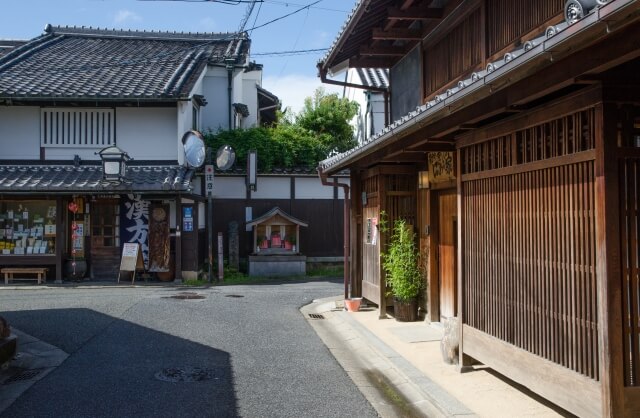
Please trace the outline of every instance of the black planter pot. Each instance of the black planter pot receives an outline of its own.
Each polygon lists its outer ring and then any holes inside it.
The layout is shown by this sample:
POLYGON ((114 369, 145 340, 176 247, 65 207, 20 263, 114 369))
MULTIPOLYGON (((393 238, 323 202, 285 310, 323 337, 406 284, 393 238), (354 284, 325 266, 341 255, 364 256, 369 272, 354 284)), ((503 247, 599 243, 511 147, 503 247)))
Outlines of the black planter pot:
POLYGON ((410 322, 418 320, 417 298, 414 298, 407 302, 403 302, 398 300, 394 297, 394 315, 396 320, 402 322, 410 322))
POLYGON ((70 259, 66 259, 64 265, 64 277, 70 280, 81 280, 85 277, 87 270, 87 261, 83 259, 75 259, 75 271, 73 265, 74 260, 70 259))

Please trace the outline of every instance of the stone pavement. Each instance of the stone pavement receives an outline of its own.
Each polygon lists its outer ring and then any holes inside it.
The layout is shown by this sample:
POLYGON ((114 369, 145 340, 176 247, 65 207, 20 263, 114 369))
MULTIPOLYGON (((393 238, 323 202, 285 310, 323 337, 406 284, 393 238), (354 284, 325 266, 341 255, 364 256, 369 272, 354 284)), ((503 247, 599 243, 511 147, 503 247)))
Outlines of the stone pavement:
POLYGON ((378 309, 365 307, 358 312, 345 312, 342 306, 342 298, 337 297, 315 301, 301 310, 330 351, 382 417, 452 417, 463 416, 502 417, 555 417, 571 415, 496 372, 484 366, 474 366, 472 371, 460 373, 455 366, 444 363, 440 349, 442 329, 439 325, 422 322, 405 323, 396 321, 392 318, 379 320, 378 309))

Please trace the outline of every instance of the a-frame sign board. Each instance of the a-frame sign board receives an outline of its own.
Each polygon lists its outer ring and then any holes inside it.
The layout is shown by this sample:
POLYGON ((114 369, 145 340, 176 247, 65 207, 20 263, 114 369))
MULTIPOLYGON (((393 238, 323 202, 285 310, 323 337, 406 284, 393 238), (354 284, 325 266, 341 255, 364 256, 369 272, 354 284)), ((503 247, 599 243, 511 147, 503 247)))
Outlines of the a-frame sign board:
POLYGON ((120 265, 118 277, 118 283, 119 283, 121 274, 124 270, 132 273, 132 284, 134 283, 135 279, 136 270, 144 270, 144 265, 141 248, 139 243, 124 243, 122 253, 121 263, 120 265))

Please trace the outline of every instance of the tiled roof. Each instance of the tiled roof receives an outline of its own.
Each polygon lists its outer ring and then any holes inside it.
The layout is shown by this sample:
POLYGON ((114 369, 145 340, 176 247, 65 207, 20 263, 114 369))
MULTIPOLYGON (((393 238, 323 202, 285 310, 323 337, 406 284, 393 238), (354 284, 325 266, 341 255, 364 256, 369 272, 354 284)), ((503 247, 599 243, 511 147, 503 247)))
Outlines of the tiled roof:
POLYGON ((296 218, 288 214, 278 207, 274 207, 273 209, 262 215, 247 222, 246 226, 250 227, 261 223, 277 215, 278 215, 290 221, 290 222, 300 226, 306 227, 308 226, 308 222, 303 221, 296 218))
POLYGON ((8 54, 11 51, 17 47, 21 46, 28 42, 29 41, 23 40, 10 40, 0 39, 0 58, 4 55, 8 54))
POLYGON ((188 170, 181 166, 173 165, 128 165, 127 170, 126 181, 117 184, 103 181, 102 165, 81 165, 77 166, 60 164, 52 165, 0 165, 0 193, 31 193, 35 192, 50 193, 74 193, 87 192, 108 193, 135 192, 149 192, 160 193, 164 192, 189 191, 193 170, 188 170))
POLYGON ((225 55, 233 57, 237 63, 245 64, 250 42, 245 34, 147 32, 98 29, 78 27, 47 27, 44 34, 0 57, 0 99, 32 99, 107 100, 111 99, 160 100, 174 100, 188 96, 193 85, 208 63, 223 63, 225 55))

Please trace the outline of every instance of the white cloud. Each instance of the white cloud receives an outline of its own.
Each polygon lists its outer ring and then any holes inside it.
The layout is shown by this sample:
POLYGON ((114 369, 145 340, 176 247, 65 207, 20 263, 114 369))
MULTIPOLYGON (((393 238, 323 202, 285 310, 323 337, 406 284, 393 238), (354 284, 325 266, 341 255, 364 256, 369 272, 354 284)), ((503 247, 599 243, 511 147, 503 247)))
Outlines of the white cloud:
POLYGON ((114 23, 117 24, 121 24, 125 22, 134 22, 141 21, 142 19, 139 15, 134 12, 129 10, 124 9, 122 10, 117 11, 114 17, 114 23))
POLYGON ((263 78, 262 86, 279 98, 282 104, 282 109, 289 107, 293 112, 298 113, 303 107, 305 98, 313 96, 314 91, 319 87, 323 87, 327 93, 337 93, 342 97, 343 87, 327 84, 323 84, 318 77, 314 77, 296 74, 290 74, 281 77, 267 76, 263 78))

